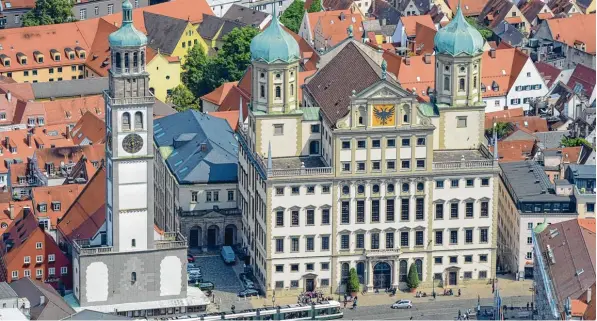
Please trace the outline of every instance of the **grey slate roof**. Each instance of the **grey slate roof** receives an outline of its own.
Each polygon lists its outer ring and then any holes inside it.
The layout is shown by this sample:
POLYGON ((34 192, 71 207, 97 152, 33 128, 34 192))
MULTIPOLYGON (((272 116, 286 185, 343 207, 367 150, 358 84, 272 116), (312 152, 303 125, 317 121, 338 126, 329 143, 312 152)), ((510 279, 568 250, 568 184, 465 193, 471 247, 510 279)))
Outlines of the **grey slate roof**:
POLYGON ((87 320, 91 321, 96 320, 133 320, 133 318, 117 315, 105 313, 89 310, 83 310, 79 312, 61 320, 87 320))
POLYGON ((430 9, 431 3, 431 1, 419 0, 403 0, 398 2, 396 6, 396 7, 402 14, 406 10, 408 6, 411 2, 412 1, 415 6, 420 13, 422 15, 427 14, 430 9))
POLYGON ((397 25, 402 15, 400 11, 399 11, 390 4, 384 0, 372 0, 375 1, 375 5, 370 6, 369 13, 375 16, 383 24, 385 18, 385 25, 397 25))
POLYGON ((570 133, 566 131, 551 131, 547 132, 534 132, 535 137, 539 140, 539 145, 544 149, 549 149, 556 148, 560 147, 562 138, 570 133))
POLYGON ((504 21, 503 21, 494 28, 492 30, 499 39, 500 37, 500 41, 505 42, 513 46, 522 46, 525 38, 524 36, 518 29, 504 21))
POLYGON ((31 84, 34 95, 36 99, 48 99, 52 97, 58 98, 59 97, 67 97, 84 96, 102 94, 102 91, 109 87, 108 81, 108 77, 102 77, 98 78, 90 78, 73 80, 69 80, 50 82, 40 82, 31 84))
POLYGON ((241 22, 232 21, 206 14, 203 14, 203 20, 199 27, 198 26, 198 31, 204 40, 209 40, 213 39, 221 27, 221 31, 218 37, 221 39, 235 28, 240 28, 245 25, 241 22))
POLYGON ((216 183, 237 182, 238 145, 233 131, 225 119, 219 118, 193 110, 186 111, 154 120, 154 140, 160 152, 171 172, 180 184, 216 183), (205 149, 201 150, 204 143, 205 149))
POLYGON ((520 162, 499 163, 502 170, 508 189, 513 197, 515 203, 520 201, 557 202, 570 202, 571 196, 559 196, 555 194, 554 187, 541 166, 536 161, 522 161, 520 162))
POLYGON ((18 298, 18 296, 16 292, 5 282, 0 282, 0 299, 7 299, 14 298, 18 298))
POLYGON ((242 6, 235 4, 233 4, 224 15, 222 18, 229 20, 238 22, 256 27, 258 27, 269 15, 266 13, 242 6))
POLYGON ((594 165, 584 165, 571 164, 569 165, 569 169, 576 180, 578 178, 581 179, 596 179, 596 166, 594 165))
POLYGON ((180 38, 189 22, 185 20, 174 18, 167 16, 152 13, 145 11, 143 13, 144 17, 145 27, 147 31, 148 41, 148 46, 155 50, 159 50, 163 53, 170 55, 176 47, 180 38))
POLYGON ((59 293, 49 285, 29 278, 22 278, 18 280, 10 283, 10 287, 16 292, 19 297, 25 297, 30 301, 31 307, 30 312, 32 320, 59 320, 75 313, 76 311, 66 303, 59 293), (40 299, 43 295, 45 299, 43 305, 40 299))
POLYGON ((363 26, 364 32, 371 32, 380 33, 381 31, 381 26, 379 20, 365 20, 362 22, 363 26))
POLYGON ((161 101, 156 98, 153 107, 153 114, 156 116, 167 116, 176 113, 176 110, 169 104, 165 103, 161 101))

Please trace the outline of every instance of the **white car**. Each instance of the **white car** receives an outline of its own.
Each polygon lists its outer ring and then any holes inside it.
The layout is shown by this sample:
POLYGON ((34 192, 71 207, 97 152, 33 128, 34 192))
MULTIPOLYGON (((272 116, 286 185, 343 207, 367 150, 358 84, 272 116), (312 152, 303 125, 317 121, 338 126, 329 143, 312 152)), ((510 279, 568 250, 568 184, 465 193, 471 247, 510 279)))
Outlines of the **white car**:
POLYGON ((407 309, 412 308, 412 302, 409 300, 400 300, 398 301, 397 301, 393 304, 391 306, 392 309, 407 309))

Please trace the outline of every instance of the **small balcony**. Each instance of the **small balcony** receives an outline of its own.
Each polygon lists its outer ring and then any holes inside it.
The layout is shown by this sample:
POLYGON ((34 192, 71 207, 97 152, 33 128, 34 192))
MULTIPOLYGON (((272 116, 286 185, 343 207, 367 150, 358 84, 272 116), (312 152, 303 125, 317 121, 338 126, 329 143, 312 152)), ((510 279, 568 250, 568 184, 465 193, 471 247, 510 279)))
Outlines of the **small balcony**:
POLYGON ((73 241, 73 248, 80 256, 87 255, 93 255, 104 254, 113 252, 113 247, 109 246, 93 246, 89 239, 78 239, 73 241))
POLYGON ((178 232, 165 232, 161 239, 155 241, 155 249, 170 249, 185 248, 187 247, 187 243, 186 239, 183 235, 178 232))

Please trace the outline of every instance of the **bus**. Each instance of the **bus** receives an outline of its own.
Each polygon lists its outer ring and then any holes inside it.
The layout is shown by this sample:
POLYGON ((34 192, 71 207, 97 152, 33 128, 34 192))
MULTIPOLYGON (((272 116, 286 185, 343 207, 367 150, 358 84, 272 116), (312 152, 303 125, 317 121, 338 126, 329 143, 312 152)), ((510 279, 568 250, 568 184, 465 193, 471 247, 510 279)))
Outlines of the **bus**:
POLYGON ((322 303, 310 305, 306 304, 296 304, 274 307, 270 307, 255 309, 251 309, 238 312, 227 312, 206 314, 183 320, 186 321, 204 321, 227 320, 330 320, 343 318, 343 314, 339 301, 323 301, 322 303))

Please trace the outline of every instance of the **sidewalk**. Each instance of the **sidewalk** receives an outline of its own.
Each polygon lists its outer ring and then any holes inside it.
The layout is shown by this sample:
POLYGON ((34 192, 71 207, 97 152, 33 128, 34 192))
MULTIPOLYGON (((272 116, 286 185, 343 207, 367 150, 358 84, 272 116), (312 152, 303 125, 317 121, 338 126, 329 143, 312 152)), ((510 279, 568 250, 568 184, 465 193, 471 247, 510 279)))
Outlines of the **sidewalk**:
MULTIPOLYGON (((431 299, 432 287, 416 289, 419 291, 427 293, 428 297, 422 298, 416 298, 414 293, 398 291, 395 296, 391 296, 383 291, 379 293, 367 293, 363 295, 358 294, 359 306, 365 306, 388 305, 400 299, 407 299, 415 302, 413 303, 427 301, 431 299)), ((436 301, 445 301, 484 298, 493 298, 492 288, 490 284, 472 284, 454 288, 455 295, 451 296, 436 295, 436 301), (461 288, 461 296, 457 297, 457 289, 461 288)), ((502 297, 519 296, 530 296, 532 293, 532 281, 528 280, 524 281, 515 281, 511 279, 498 278, 498 286, 502 297)), ((275 303, 277 305, 297 304, 297 296, 291 296, 289 297, 277 297, 275 303)), ((271 298, 252 298, 251 303, 254 308, 262 307, 266 301, 268 305, 272 305, 271 298)), ((343 297, 336 294, 332 297, 339 301, 343 301, 343 297)), ((443 293, 443 288, 436 288, 436 293, 443 293)))

